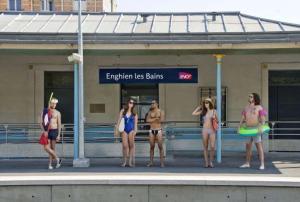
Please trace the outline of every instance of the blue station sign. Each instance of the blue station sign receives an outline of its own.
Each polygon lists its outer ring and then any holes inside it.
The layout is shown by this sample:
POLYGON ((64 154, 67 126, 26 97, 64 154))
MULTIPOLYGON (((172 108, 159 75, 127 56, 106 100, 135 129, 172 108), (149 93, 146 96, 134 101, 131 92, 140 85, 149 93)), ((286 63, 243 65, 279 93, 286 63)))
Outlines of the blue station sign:
POLYGON ((142 68, 143 69, 137 68, 125 68, 127 69, 121 68, 99 68, 99 82, 102 84, 107 84, 130 83, 198 83, 198 68, 146 68, 148 69, 142 68))

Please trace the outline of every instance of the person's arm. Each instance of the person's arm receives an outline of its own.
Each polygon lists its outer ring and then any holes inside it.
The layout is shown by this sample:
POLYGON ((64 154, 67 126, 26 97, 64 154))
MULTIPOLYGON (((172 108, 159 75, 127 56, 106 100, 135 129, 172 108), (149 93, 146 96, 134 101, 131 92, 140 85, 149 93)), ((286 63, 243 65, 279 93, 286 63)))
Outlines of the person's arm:
POLYGON ((217 110, 214 110, 214 114, 213 115, 214 117, 217 121, 218 123, 219 121, 217 113, 217 110))
POLYGON ((245 121, 247 119, 245 118, 246 114, 245 110, 243 110, 242 115, 238 128, 240 128, 245 121))
POLYGON ((136 113, 135 118, 135 128, 134 126, 135 136, 137 134, 138 128, 138 116, 136 113))
POLYGON ((263 130, 262 127, 265 123, 266 121, 266 114, 267 114, 266 110, 265 110, 261 107, 260 106, 259 113, 259 131, 262 133, 263 130))
POLYGON ((43 125, 43 113, 42 111, 39 122, 40 128, 43 130, 41 131, 45 131, 43 125))
POLYGON ((119 114, 119 116, 117 122, 116 127, 118 127, 122 118, 124 110, 125 109, 122 109, 119 114))
POLYGON ((61 114, 59 111, 57 117, 58 115, 57 119, 58 131, 57 141, 59 141, 61 136, 61 114))
POLYGON ((149 123, 151 123, 157 120, 158 118, 157 117, 153 118, 151 118, 150 113, 150 111, 147 116, 146 122, 147 121, 149 123))
POLYGON ((45 131, 44 127, 43 126, 43 112, 41 113, 40 122, 40 126, 42 130, 43 131, 45 136, 48 137, 48 131, 45 131))
POLYGON ((192 113, 192 115, 197 116, 201 114, 202 113, 202 109, 201 106, 198 106, 192 113))

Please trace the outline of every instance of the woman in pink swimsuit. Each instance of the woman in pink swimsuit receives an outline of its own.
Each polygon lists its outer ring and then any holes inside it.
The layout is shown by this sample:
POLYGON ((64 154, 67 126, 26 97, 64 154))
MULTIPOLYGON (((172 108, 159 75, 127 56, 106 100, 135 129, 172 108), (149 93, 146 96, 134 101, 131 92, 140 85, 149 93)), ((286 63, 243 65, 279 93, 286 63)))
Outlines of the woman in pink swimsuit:
POLYGON ((199 121, 201 122, 202 120, 203 125, 202 134, 203 148, 205 164, 204 168, 212 168, 214 167, 213 163, 215 151, 215 146, 216 132, 213 128, 212 121, 213 118, 217 118, 217 114, 215 109, 214 108, 212 100, 210 98, 206 98, 203 103, 204 104, 201 105, 205 107, 203 108, 199 106, 193 111, 192 115, 199 116, 203 119, 199 121), (209 161, 208 159, 208 145, 210 145, 210 152, 209 161))

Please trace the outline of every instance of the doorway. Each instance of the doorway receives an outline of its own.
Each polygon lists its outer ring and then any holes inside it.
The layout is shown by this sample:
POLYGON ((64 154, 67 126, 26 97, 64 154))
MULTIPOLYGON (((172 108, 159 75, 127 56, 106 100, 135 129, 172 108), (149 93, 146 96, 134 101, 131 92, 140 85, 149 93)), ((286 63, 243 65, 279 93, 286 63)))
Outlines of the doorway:
POLYGON ((282 121, 282 123, 278 123, 275 125, 276 135, 270 137, 273 139, 300 139, 300 130, 293 130, 293 128, 300 128, 300 123, 283 123, 289 121, 299 121, 300 119, 300 83, 300 70, 273 70, 269 72, 269 121, 282 121))
POLYGON ((74 121, 74 111, 73 113, 74 105, 74 76, 73 72, 67 71, 45 71, 44 74, 44 106, 46 107, 48 104, 49 98, 52 91, 55 95, 52 95, 58 99, 57 110, 61 112, 62 116, 62 124, 72 124, 74 121))

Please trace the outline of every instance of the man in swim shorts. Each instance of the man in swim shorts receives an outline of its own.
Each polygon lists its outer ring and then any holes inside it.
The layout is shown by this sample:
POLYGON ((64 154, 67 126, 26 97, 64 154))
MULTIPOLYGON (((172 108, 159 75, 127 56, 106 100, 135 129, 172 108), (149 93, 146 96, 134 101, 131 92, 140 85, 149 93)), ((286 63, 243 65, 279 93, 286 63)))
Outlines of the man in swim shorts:
MULTIPOLYGON (((57 156, 55 150, 56 142, 60 141, 61 125, 61 115, 59 111, 55 109, 58 102, 59 101, 55 98, 52 98, 50 101, 48 110, 50 110, 49 113, 51 117, 49 117, 49 130, 46 128, 42 127, 48 138, 50 145, 51 151, 52 149, 55 154, 55 156, 57 156)), ((53 169, 52 162, 53 158, 52 155, 49 155, 49 169, 51 170, 53 169)), ((56 168, 59 168, 61 165, 61 159, 57 157, 56 159, 56 168)), ((44 117, 42 112, 42 116, 41 118, 43 123, 43 121, 44 117)))
POLYGON ((154 152, 155 146, 155 142, 157 142, 160 153, 160 163, 161 167, 164 167, 164 157, 163 138, 162 123, 160 122, 164 121, 164 114, 162 110, 160 110, 158 104, 156 100, 151 101, 151 106, 147 116, 146 122, 150 124, 149 136, 150 150, 150 161, 147 166, 149 167, 153 166, 154 152))
POLYGON ((258 94, 256 93, 250 93, 249 96, 248 100, 249 104, 245 107, 242 113, 242 117, 239 125, 239 129, 242 125, 248 128, 257 128, 259 132, 258 132, 257 136, 253 137, 249 137, 249 138, 246 143, 246 163, 239 167, 242 168, 251 168, 250 164, 252 151, 252 144, 254 140, 259 155, 260 165, 259 169, 262 170, 266 169, 265 168, 264 163, 264 156, 262 140, 262 126, 264 125, 266 117, 266 112, 262 107, 260 104, 260 98, 258 94))

